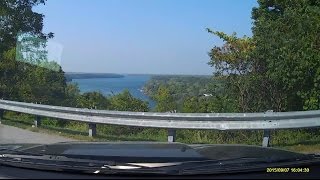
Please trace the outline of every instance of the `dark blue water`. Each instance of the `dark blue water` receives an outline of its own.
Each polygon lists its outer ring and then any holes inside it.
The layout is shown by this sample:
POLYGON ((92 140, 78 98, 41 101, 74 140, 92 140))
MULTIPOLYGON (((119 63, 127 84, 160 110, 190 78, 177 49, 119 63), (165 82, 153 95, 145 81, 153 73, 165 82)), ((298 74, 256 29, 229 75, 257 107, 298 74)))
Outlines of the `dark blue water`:
POLYGON ((150 75, 126 75, 122 78, 103 78, 81 79, 73 79, 72 82, 74 82, 78 84, 81 92, 84 92, 99 91, 105 95, 111 95, 121 93, 123 90, 128 89, 133 96, 142 100, 150 102, 149 103, 149 107, 151 108, 155 107, 155 102, 143 93, 141 90, 144 85, 151 77, 150 75))

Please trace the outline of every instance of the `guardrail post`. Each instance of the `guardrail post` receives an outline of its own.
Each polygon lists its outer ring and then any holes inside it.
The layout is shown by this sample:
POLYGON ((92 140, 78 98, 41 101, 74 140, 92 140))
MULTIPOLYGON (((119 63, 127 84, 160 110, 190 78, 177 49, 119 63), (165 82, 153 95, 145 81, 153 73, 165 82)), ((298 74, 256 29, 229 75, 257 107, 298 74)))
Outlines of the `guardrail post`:
POLYGON ((41 117, 40 116, 36 116, 34 122, 34 126, 37 127, 41 126, 41 117))
MULTIPOLYGON (((168 142, 175 142, 176 140, 176 130, 174 129, 168 129, 168 142)), ((177 113, 177 111, 175 110, 171 111, 168 112, 172 113, 177 113)))
POLYGON ((168 129, 168 142, 175 142, 176 140, 176 130, 174 129, 168 129))
MULTIPOLYGON (((263 133, 263 139, 262 146, 265 147, 269 147, 270 139, 270 131, 269 129, 265 129, 263 133)), ((264 115, 265 118, 266 114, 270 114, 273 113, 273 110, 267 110, 264 115)))
POLYGON ((4 110, 0 109, 0 125, 1 123, 1 122, 3 118, 4 110))
POLYGON ((263 139, 262 146, 265 147, 269 147, 270 135, 270 130, 264 130, 263 139))
POLYGON ((89 123, 89 137, 97 136, 96 135, 96 124, 92 123, 89 123))

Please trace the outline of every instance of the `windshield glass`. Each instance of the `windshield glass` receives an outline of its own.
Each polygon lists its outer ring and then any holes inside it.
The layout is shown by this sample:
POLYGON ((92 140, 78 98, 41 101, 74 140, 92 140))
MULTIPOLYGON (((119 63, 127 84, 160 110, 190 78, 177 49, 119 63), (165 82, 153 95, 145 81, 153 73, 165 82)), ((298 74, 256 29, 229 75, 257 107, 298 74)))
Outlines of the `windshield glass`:
POLYGON ((280 159, 305 159, 296 153, 315 154, 320 152, 320 65, 320 2, 311 0, 277 1, 255 0, 241 1, 202 0, 173 1, 165 0, 110 0, 106 1, 92 0, 65 1, 47 0, 1 0, 0 8, 0 149, 13 153, 32 145, 46 149, 28 151, 30 156, 47 152, 57 155, 103 156, 108 153, 118 157, 129 157, 127 150, 134 150, 134 156, 167 158, 168 162, 181 162, 182 157, 191 161, 239 159, 273 162, 280 159), (134 142, 143 143, 141 152, 134 142), (42 146, 62 142, 61 146, 42 146), (108 146, 109 142, 121 144, 108 146))

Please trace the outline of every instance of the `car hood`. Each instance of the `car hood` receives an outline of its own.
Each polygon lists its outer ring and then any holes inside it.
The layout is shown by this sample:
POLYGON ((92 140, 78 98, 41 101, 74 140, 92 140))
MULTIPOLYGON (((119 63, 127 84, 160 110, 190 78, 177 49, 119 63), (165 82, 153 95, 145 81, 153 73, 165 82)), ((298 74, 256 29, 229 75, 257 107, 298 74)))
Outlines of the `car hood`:
POLYGON ((0 149, 7 149, 35 154, 45 154, 67 156, 80 156, 93 159, 102 159, 111 160, 119 162, 166 162, 189 161, 216 160, 224 160, 242 158, 251 158, 264 159, 270 161, 274 160, 279 161, 289 159, 306 159, 311 155, 308 155, 274 148, 246 145, 230 145, 208 144, 197 144, 189 145, 181 143, 142 142, 68 142, 64 143, 58 143, 46 145, 38 144, 10 144, 0 145, 0 149))

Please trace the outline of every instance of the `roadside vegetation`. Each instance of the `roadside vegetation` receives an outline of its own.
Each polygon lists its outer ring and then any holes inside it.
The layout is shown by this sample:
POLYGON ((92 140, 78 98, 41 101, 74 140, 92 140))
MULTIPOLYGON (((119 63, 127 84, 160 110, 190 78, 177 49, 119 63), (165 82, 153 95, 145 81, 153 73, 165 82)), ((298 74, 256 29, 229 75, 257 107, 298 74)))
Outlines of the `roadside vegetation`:
MULTIPOLYGON (((157 102, 155 109, 149 109, 148 103, 132 96, 128 90, 113 96, 105 96, 99 92, 81 93, 77 84, 67 83, 65 73, 59 65, 46 61, 46 52, 38 49, 49 39, 54 37, 53 33, 42 33, 44 15, 32 11, 32 7, 40 4, 44 4, 45 0, 14 0, 0 2, 0 98, 17 101, 94 109, 100 109, 124 111, 150 111, 165 112, 172 111, 194 113, 199 112, 208 113, 215 112, 219 113, 230 112, 264 112, 271 109, 276 112, 291 111, 320 110, 320 2, 315 0, 272 1, 258 0, 259 6, 252 9, 253 31, 253 37, 238 37, 236 33, 230 35, 213 29, 206 29, 209 34, 221 38, 225 43, 221 46, 213 46, 208 54, 210 59, 208 63, 212 67, 213 75, 208 77, 155 76, 144 86, 144 91, 157 102), (24 51, 32 49, 35 56, 24 57, 24 51), (26 33, 21 37, 21 32, 26 33)), ((97 125, 98 136, 92 139, 87 137, 87 124, 47 118, 42 121, 42 126, 38 131, 59 132, 64 135, 87 140, 143 140, 166 141, 166 130, 162 129, 116 126, 112 125, 97 125)), ((224 131, 178 130, 177 135, 177 141, 187 143, 250 144, 261 145, 262 131, 224 131)), ((271 146, 304 151, 320 150, 320 129, 272 130, 271 146)), ((32 129, 33 116, 10 112, 6 112, 2 123, 32 129)))
MULTIPOLYGON (((131 127, 111 125, 97 125, 97 136, 93 137, 88 137, 88 126, 86 123, 74 122, 70 122, 66 124, 61 124, 59 120, 48 118, 44 118, 41 125, 37 128, 33 127, 34 116, 30 115, 14 113, 15 112, 7 112, 2 120, 2 124, 14 126, 36 132, 58 135, 77 140, 86 141, 160 141, 164 142, 167 141, 167 129, 145 128, 137 128, 135 132, 131 127)), ((177 142, 193 144, 244 144, 261 146, 263 133, 262 131, 226 131, 208 130, 204 131, 198 130, 177 130, 177 142)), ((303 130, 280 130, 271 132, 271 147, 306 153, 319 153, 320 147, 320 140, 319 129, 305 129, 303 130)))

